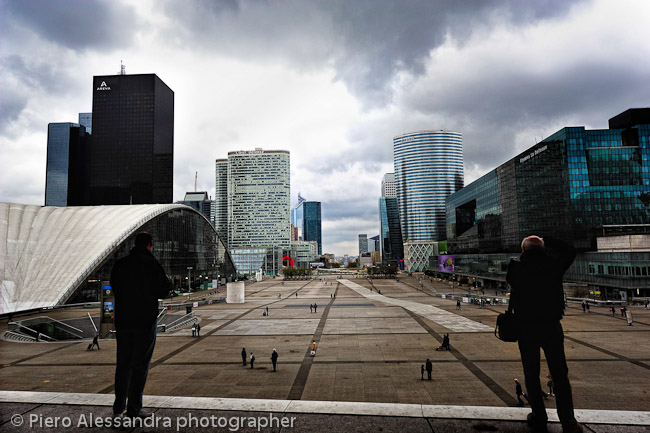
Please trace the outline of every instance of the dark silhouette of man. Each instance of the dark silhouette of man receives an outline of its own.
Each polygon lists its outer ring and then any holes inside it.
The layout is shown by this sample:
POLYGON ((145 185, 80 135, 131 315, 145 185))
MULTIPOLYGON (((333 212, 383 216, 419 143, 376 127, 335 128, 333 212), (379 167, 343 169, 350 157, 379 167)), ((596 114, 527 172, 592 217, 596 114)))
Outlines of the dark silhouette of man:
POLYGON ((428 380, 431 380, 432 378, 432 363, 428 357, 426 360, 425 367, 427 372, 428 380))
POLYGON ((242 360, 242 365, 245 366, 247 365, 247 354, 245 348, 242 348, 241 354, 242 360))
POLYGON ((272 352, 271 359, 273 367, 273 371, 275 372, 276 371, 278 356, 278 354, 275 348, 274 348, 272 352))
POLYGON ((110 281, 115 297, 115 321, 117 341, 117 362, 115 374, 115 399, 113 407, 113 415, 120 416, 126 408, 126 415, 130 417, 139 417, 148 415, 142 411, 142 394, 146 382, 150 361, 155 347, 158 309, 158 299, 166 297, 171 290, 171 286, 163 268, 151 253, 153 246, 153 238, 147 231, 136 234, 135 245, 127 256, 118 260, 112 270, 110 281))
POLYGON ((509 264, 506 279, 512 288, 511 301, 520 331, 518 343, 521 356, 529 402, 533 411, 528 416, 528 421, 535 431, 546 432, 547 417, 540 380, 540 347, 544 350, 550 372, 554 380, 558 416, 562 425, 564 433, 582 432, 584 428, 575 420, 572 395, 563 343, 564 337, 561 322, 565 307, 562 280, 564 274, 575 258, 576 252, 574 248, 560 241, 551 238, 543 239, 537 236, 530 236, 521 241, 522 253, 519 261, 513 259, 509 264))

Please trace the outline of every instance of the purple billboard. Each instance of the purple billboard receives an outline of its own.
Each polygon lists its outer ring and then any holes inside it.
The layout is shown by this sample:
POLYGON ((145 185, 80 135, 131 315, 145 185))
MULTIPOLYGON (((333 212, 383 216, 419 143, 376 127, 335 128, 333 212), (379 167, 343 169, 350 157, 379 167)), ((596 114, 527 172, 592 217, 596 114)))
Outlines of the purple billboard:
POLYGON ((455 272, 455 261, 454 256, 446 255, 439 255, 438 258, 438 270, 442 272, 453 273, 455 272))

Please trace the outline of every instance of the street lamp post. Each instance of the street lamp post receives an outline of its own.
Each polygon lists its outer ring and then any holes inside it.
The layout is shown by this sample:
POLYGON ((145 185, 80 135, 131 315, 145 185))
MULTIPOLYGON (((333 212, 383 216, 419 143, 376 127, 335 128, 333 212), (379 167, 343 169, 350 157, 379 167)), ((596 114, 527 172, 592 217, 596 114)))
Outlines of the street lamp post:
POLYGON ((194 268, 192 267, 187 267, 188 273, 188 302, 191 298, 191 270, 194 268))

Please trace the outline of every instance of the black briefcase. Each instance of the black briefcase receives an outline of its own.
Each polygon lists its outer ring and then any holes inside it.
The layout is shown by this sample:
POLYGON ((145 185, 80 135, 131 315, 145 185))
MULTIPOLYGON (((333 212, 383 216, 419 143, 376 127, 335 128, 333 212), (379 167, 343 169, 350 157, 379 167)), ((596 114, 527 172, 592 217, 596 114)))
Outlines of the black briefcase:
POLYGON ((503 341, 510 342, 517 342, 519 335, 519 328, 517 322, 513 313, 511 304, 510 304, 507 311, 498 315, 496 323, 495 331, 495 336, 499 339, 503 341))

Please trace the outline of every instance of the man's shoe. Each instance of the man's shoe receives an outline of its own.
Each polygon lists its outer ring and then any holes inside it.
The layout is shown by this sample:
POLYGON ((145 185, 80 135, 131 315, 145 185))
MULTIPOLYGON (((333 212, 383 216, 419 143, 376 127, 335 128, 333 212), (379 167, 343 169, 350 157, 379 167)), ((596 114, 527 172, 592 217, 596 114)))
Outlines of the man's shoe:
POLYGON ((124 415, 131 418, 142 418, 142 419, 150 417, 155 413, 153 412, 144 410, 140 410, 140 412, 134 415, 135 414, 129 414, 128 412, 124 415))
POLYGON ((532 412, 527 415, 527 422, 528 424, 532 429, 535 433, 548 433, 548 431, 546 421, 540 421, 536 420, 532 412))
POLYGON ((567 428, 563 428, 563 433, 583 433, 584 431, 583 425, 577 422, 572 426, 567 428))

